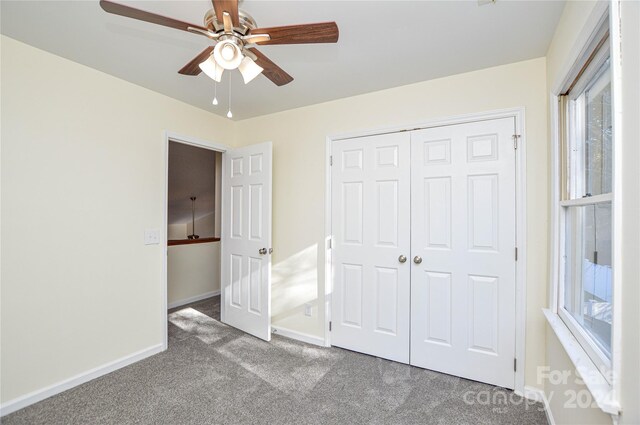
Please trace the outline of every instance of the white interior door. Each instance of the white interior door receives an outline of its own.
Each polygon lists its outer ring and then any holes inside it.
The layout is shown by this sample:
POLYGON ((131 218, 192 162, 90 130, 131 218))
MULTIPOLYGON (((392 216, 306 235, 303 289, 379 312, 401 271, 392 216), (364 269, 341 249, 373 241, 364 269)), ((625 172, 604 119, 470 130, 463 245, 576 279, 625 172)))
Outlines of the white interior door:
POLYGON ((409 362, 409 331, 410 261, 402 262, 401 256, 409 257, 410 239, 410 140, 407 132, 332 142, 332 217, 333 275, 331 344, 337 346, 405 363, 409 362))
POLYGON ((515 318, 515 249, 516 245, 515 222, 515 152, 512 137, 515 131, 513 117, 416 131, 411 134, 412 166, 412 198, 411 325, 411 364, 429 369, 509 388, 514 388, 515 318))
POLYGON ((226 151, 223 155, 221 240, 222 244, 221 277, 221 321, 269 342, 271 334, 271 224, 272 144, 268 142, 226 151))

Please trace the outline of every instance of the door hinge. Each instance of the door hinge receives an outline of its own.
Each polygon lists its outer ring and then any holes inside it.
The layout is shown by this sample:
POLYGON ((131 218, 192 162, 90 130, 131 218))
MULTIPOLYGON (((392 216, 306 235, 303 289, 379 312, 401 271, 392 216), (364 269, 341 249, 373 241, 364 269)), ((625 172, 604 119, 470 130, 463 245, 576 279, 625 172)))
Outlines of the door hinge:
POLYGON ((332 249, 332 239, 331 236, 328 240, 328 249, 332 249))
POLYGON ((333 157, 331 154, 330 159, 330 166, 334 165, 333 164, 333 157))
POLYGON ((521 137, 521 135, 516 134, 512 135, 512 136, 514 143, 514 149, 517 150, 518 144, 518 139, 522 138, 521 137))
POLYGON ((330 320, 329 325, 329 331, 332 331, 332 323, 330 320))
POLYGON ((515 261, 518 261, 518 249, 519 248, 515 247, 515 261))
POLYGON ((517 370, 517 360, 518 359, 514 358, 514 364, 513 362, 514 372, 518 371, 517 370))

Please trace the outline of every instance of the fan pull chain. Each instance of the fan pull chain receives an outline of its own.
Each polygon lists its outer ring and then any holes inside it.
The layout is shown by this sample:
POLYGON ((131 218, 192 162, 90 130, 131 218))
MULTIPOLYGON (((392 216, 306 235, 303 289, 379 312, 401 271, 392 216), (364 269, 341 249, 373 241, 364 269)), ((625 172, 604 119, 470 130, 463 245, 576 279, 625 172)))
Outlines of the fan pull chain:
POLYGON ((217 82, 214 81, 214 97, 212 103, 214 106, 218 105, 217 92, 217 82))
POLYGON ((231 73, 229 73, 229 94, 228 111, 227 116, 228 118, 232 118, 233 115, 231 111, 231 73))

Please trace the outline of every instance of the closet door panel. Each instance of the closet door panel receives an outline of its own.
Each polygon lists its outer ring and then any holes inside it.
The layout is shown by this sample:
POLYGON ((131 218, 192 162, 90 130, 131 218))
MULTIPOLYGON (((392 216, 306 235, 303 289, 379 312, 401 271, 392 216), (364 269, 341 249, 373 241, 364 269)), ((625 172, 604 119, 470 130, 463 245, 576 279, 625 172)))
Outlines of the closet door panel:
POLYGON ((411 364, 429 369, 509 388, 514 388, 515 316, 515 152, 513 148, 514 118, 505 118, 415 131, 411 135, 412 163, 412 202, 411 254, 417 261, 411 263, 411 364))
POLYGON ((333 142, 332 148, 332 266, 333 278, 331 343, 336 346, 405 363, 409 363, 410 270, 409 261, 400 262, 401 256, 410 257, 410 142, 408 133, 389 134, 333 142))

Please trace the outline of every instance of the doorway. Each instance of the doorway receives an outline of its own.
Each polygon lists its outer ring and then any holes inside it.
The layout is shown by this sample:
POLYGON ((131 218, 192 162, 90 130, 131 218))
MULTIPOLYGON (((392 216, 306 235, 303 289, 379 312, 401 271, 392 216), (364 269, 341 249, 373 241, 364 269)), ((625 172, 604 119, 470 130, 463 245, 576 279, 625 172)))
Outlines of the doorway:
POLYGON ((465 117, 406 131, 391 131, 330 141, 330 204, 331 271, 330 340, 333 345, 520 391, 524 375, 516 370, 516 359, 524 354, 523 283, 516 256, 524 219, 521 197, 523 155, 518 152, 519 113, 490 113, 478 118, 465 117))
POLYGON ((174 308, 214 296, 220 295, 220 232, 221 152, 170 140, 168 156, 167 233, 167 275, 168 309, 174 308))
MULTIPOLYGON (((160 316, 162 329, 163 343, 163 349, 166 350, 169 344, 168 314, 169 308, 178 306, 183 302, 195 302, 185 298, 169 301, 169 239, 180 239, 193 233, 188 231, 190 228, 186 225, 181 224, 177 233, 175 228, 169 231, 169 154, 171 144, 178 144, 190 148, 202 149, 213 154, 222 155, 228 150, 227 146, 167 131, 163 135, 165 174, 164 203, 164 223, 163 227, 166 232, 162 241, 164 257, 162 274, 163 290, 161 315, 160 316)), ((215 199, 214 195, 214 202, 217 202, 222 208, 222 198, 215 199)), ((221 250, 221 242, 219 240, 217 249, 221 250)), ((218 259, 218 271, 220 270, 221 264, 218 259)), ((221 195, 221 189, 216 192, 221 195)), ((221 283, 218 276, 218 280, 221 288, 221 283)), ((214 222, 214 232, 216 231, 214 222)), ((193 219, 191 224, 193 227, 193 219)), ((221 178, 219 182, 221 185, 221 178)), ((221 172, 221 166, 219 172, 221 172)))
MULTIPOLYGON (((191 223, 171 229, 172 235, 181 230, 180 236, 187 236, 177 245, 191 246, 204 245, 199 242, 213 243, 211 252, 203 253, 204 262, 209 266, 216 263, 215 256, 219 255, 219 267, 212 273, 219 279, 220 309, 220 321, 252 335, 268 341, 271 335, 271 254, 273 250, 271 243, 271 215, 272 145, 267 142, 231 149, 225 146, 167 132, 164 136, 165 154, 165 203, 164 228, 168 230, 163 241, 164 254, 163 279, 163 307, 162 311, 163 349, 168 347, 168 333, 167 316, 169 275, 168 270, 169 248, 176 248, 169 243, 169 156, 171 143, 183 149, 199 149, 202 155, 214 158, 214 184, 218 186, 214 193, 214 216, 208 225, 197 220, 195 211, 191 209, 191 223), (206 230, 207 226, 213 228, 213 236, 201 239, 200 230, 206 230), (219 228, 219 238, 215 235, 219 228)), ((193 209, 198 199, 197 195, 189 193, 189 200, 193 209)), ((202 293, 199 297, 213 296, 215 289, 202 293)), ((197 297, 183 300, 187 303, 197 301, 197 297)))

